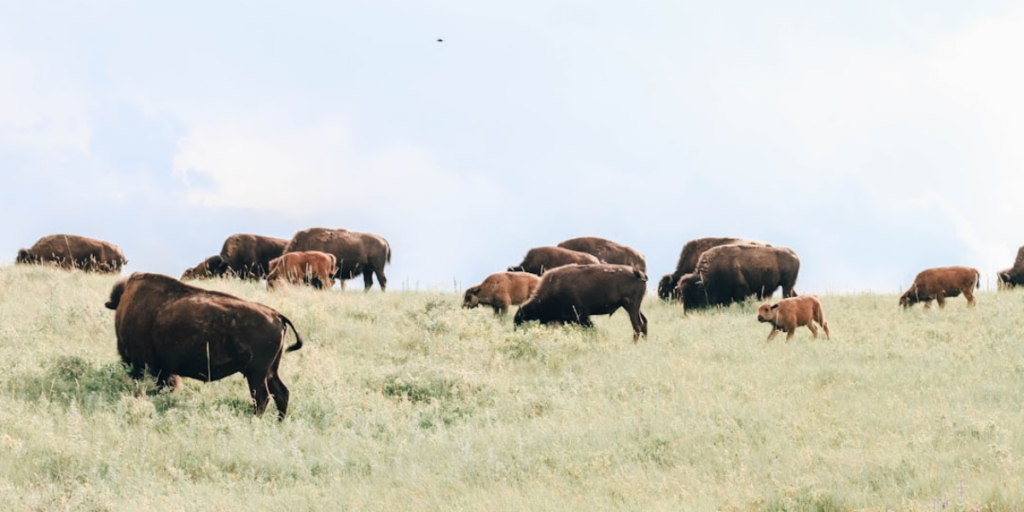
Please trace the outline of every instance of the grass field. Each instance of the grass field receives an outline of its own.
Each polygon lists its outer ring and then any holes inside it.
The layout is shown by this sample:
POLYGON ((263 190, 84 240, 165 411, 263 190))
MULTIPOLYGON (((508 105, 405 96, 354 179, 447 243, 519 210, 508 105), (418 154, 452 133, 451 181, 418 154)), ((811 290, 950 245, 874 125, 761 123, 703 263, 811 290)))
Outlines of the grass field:
POLYGON ((649 296, 643 308, 650 321, 650 338, 633 345, 627 314, 595 318, 596 329, 530 327, 513 331, 511 318, 494 319, 489 309, 461 310, 461 297, 454 293, 284 290, 272 294, 252 282, 212 281, 201 284, 275 307, 293 321, 308 343, 299 351, 285 354, 281 369, 292 398, 288 418, 279 424, 273 404, 263 418, 253 418, 244 379, 238 375, 208 385, 189 379, 182 393, 170 395, 128 380, 116 354, 112 312, 102 307, 116 278, 32 267, 0 266, 0 490, 6 510, 739 510, 1024 510, 1024 292, 980 293, 977 307, 968 310, 960 297, 944 309, 898 311, 896 295, 823 296, 822 300, 833 337, 814 341, 804 328, 791 341, 765 342, 769 327, 756 321, 755 304, 683 316, 680 309, 649 296))

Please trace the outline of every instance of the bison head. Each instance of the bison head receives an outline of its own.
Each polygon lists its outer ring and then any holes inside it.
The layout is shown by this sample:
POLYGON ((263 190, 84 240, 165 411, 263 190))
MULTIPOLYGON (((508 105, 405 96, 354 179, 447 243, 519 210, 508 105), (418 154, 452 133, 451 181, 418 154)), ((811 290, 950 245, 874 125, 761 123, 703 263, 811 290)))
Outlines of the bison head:
POLYGON ((17 254, 16 263, 21 264, 31 264, 36 262, 36 258, 31 252, 26 249, 20 249, 17 254))
POLYGON ((919 300, 917 292, 916 287, 910 289, 901 296, 899 300, 899 305, 906 309, 920 301, 919 300))
POLYGON ((480 291, 480 286, 475 286, 466 290, 464 297, 464 301, 462 307, 470 309, 478 307, 479 302, 478 295, 480 291))
POLYGON ((109 301, 105 302, 105 307, 112 310, 116 310, 118 308, 120 301, 125 289, 127 279, 121 279, 113 286, 109 301))
POLYGON ((760 306, 758 310, 758 321, 763 323, 764 322, 773 322, 777 319, 778 309, 778 304, 772 305, 766 303, 760 306))
POLYGON ((690 273, 680 277, 674 290, 676 298, 682 301, 685 309, 707 307, 708 301, 705 284, 698 273, 690 273))
POLYGON ((660 279, 657 290, 658 296, 664 300, 668 300, 672 298, 674 286, 673 278, 673 274, 666 274, 660 279))

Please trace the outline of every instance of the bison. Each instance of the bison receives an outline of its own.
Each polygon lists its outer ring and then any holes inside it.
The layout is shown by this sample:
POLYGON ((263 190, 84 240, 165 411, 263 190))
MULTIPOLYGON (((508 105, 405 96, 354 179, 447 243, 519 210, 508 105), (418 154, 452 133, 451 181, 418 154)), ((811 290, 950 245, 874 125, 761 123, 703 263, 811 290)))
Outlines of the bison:
POLYGON ((274 288, 278 280, 283 279, 292 284, 300 283, 304 281, 311 281, 325 289, 329 289, 333 283, 333 277, 337 271, 336 259, 334 255, 318 251, 300 251, 286 253, 270 262, 270 273, 267 278, 267 284, 270 289, 274 288), (315 282, 311 278, 316 278, 315 282))
POLYGON ((492 307, 495 315, 505 315, 511 305, 520 305, 530 297, 536 288, 541 278, 533 274, 525 272, 502 272, 489 275, 481 284, 467 289, 464 295, 463 308, 474 308, 480 305, 487 305, 492 307))
POLYGON ((297 341, 286 350, 293 351, 302 347, 303 340, 290 320, 274 309, 223 293, 194 287, 165 275, 137 272, 115 284, 106 307, 115 311, 115 330, 119 355, 129 368, 132 379, 141 379, 145 371, 156 377, 159 385, 176 390, 182 387, 181 376, 210 382, 241 372, 247 380, 256 415, 263 414, 272 394, 278 410, 279 418, 283 419, 288 408, 289 392, 280 377, 278 369, 285 346, 286 327, 291 327, 297 341))
POLYGON ((548 270, 562 266, 574 264, 587 265, 601 263, 596 257, 590 254, 554 246, 544 246, 530 249, 525 256, 523 260, 519 265, 509 267, 507 271, 512 272, 518 271, 531 273, 537 275, 542 275, 548 270))
POLYGON ((683 247, 678 260, 675 271, 662 277, 658 285, 658 293, 659 297, 666 300, 674 298, 676 286, 680 277, 693 272, 701 255, 709 249, 724 245, 757 245, 771 248, 771 245, 763 242, 739 238, 723 237, 708 237, 688 241, 683 247))
POLYGON ((1017 286, 1024 285, 1024 246, 1020 246, 1013 267, 1003 270, 998 273, 998 287, 1001 289, 1009 289, 1017 286))
POLYGON ((637 341, 640 335, 647 336, 647 318, 640 310, 646 291, 646 274, 631 266, 604 264, 562 266, 548 271, 542 276, 535 293, 522 304, 514 317, 514 324, 518 326, 527 321, 538 320, 541 324, 558 323, 573 323, 592 328, 591 315, 612 314, 621 307, 627 311, 633 328, 633 342, 637 341))
POLYGON ((951 266, 927 269, 920 272, 910 287, 899 299, 899 303, 905 310, 918 302, 924 302, 924 308, 930 308, 932 300, 935 300, 940 308, 944 308, 946 297, 958 297, 962 292, 967 301, 968 307, 976 305, 973 290, 980 287, 980 275, 977 269, 963 266, 951 266))
POLYGON ((676 293, 687 310, 741 302, 752 295, 761 300, 772 295, 778 287, 782 286, 784 298, 795 296, 794 286, 798 276, 800 263, 798 257, 791 249, 756 245, 726 245, 712 248, 704 252, 699 259, 694 272, 681 276, 676 287, 676 293))
POLYGON ((596 257, 600 262, 612 264, 620 264, 634 267, 646 273, 647 269, 645 257, 638 251, 631 247, 598 237, 578 237, 561 242, 556 246, 562 248, 590 254, 596 257))
POLYGON ((202 262, 194 267, 188 269, 182 274, 181 281, 208 278, 223 276, 223 261, 219 255, 214 255, 207 258, 202 262))
POLYGON ((41 237, 30 249, 19 249, 15 263, 24 264, 50 264, 67 269, 77 268, 86 271, 102 273, 119 273, 128 260, 118 246, 109 242, 76 235, 59 234, 41 237))
POLYGON ((284 249, 285 253, 314 250, 334 255, 337 263, 337 271, 335 275, 341 282, 341 287, 345 289, 345 281, 362 274, 366 292, 373 286, 373 276, 376 275, 381 291, 385 291, 387 282, 383 269, 391 260, 391 248, 386 239, 376 234, 354 232, 343 229, 311 228, 297 232, 284 249))
POLYGON ((794 336, 796 328, 806 325, 816 340, 819 331, 815 324, 820 325, 824 331, 827 339, 831 339, 828 325, 824 318, 821 304, 817 297, 812 295, 781 299, 776 305, 764 304, 759 307, 758 314, 758 321, 772 323, 772 328, 766 340, 771 341, 779 331, 787 333, 787 342, 794 336))
POLYGON ((243 279, 259 280, 265 278, 269 272, 269 262, 282 254, 288 241, 283 239, 251 234, 235 234, 228 237, 223 244, 220 255, 222 262, 222 266, 214 271, 215 274, 231 274, 243 279))

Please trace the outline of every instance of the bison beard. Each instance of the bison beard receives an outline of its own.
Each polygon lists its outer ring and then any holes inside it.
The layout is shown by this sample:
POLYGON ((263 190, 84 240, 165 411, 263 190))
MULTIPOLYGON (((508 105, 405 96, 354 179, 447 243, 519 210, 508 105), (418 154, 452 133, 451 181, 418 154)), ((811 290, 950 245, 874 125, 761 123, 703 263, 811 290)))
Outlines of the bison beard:
POLYGON ((640 309, 646 290, 646 275, 637 269, 620 265, 597 264, 593 265, 572 265, 555 268, 545 273, 533 295, 520 307, 514 318, 514 324, 518 326, 528 321, 537 320, 542 324, 557 323, 573 323, 593 328, 590 315, 612 314, 621 307, 628 312, 634 333, 633 338, 634 344, 640 335, 647 336, 647 319, 640 309))
POLYGON ((115 310, 115 328, 118 351, 124 363, 129 366, 131 378, 140 379, 147 370, 162 387, 180 388, 180 376, 209 382, 242 372, 248 383, 256 415, 262 415, 272 394, 281 420, 286 415, 290 393, 280 377, 278 369, 285 346, 286 331, 290 326, 297 340, 286 351, 301 349, 303 340, 290 320, 271 308, 226 294, 190 286, 167 276, 156 274, 136 273, 114 285, 106 307, 115 310))

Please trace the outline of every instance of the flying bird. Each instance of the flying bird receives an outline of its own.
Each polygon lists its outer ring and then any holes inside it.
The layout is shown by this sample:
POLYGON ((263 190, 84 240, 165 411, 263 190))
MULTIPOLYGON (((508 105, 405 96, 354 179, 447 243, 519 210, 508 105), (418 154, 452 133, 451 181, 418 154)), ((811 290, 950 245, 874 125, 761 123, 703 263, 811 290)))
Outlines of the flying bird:
POLYGON ((440 43, 441 42, 443 42, 443 39, 442 38, 438 38, 436 41, 440 43))

